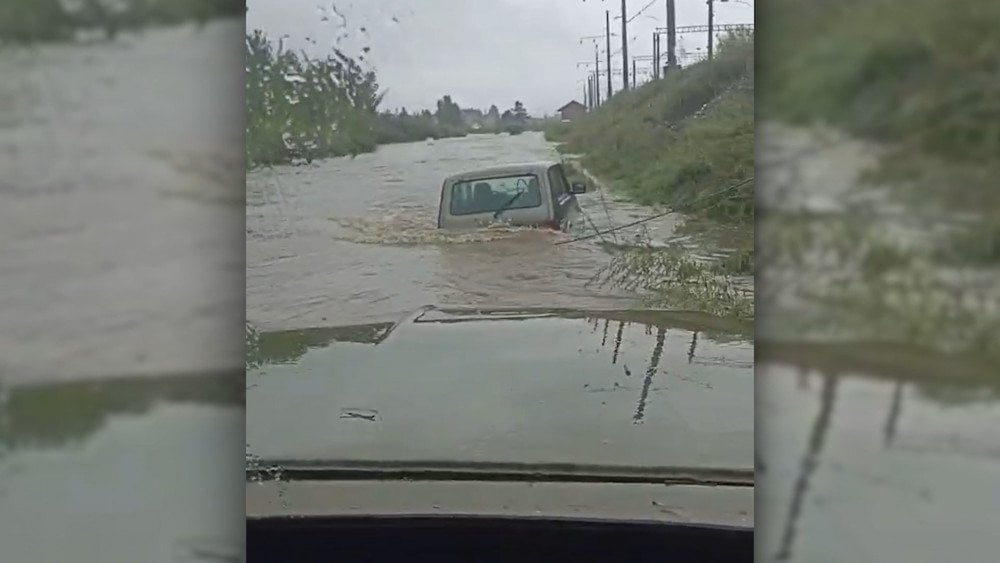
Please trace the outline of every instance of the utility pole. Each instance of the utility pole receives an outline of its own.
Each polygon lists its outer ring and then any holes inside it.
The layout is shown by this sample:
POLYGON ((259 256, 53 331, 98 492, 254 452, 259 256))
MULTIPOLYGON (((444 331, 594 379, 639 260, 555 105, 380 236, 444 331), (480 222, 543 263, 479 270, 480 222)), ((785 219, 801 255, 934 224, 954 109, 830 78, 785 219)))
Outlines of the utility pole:
POLYGON ((652 75, 654 81, 659 79, 659 35, 655 30, 653 33, 653 57, 652 61, 653 67, 653 71, 652 75))
POLYGON ((588 101, 588 88, 586 84, 583 87, 583 95, 584 105, 589 108, 588 101))
POLYGON ((676 60, 675 56, 676 44, 676 27, 675 0, 666 0, 667 10, 667 69, 671 70, 676 67, 676 60))
POLYGON ((634 58, 632 61, 632 86, 634 90, 636 87, 637 74, 636 69, 636 61, 634 58))
POLYGON ((611 98, 613 93, 612 90, 611 56, 610 27, 610 17, 609 10, 606 10, 606 44, 607 66, 607 99, 611 98))
POLYGON ((623 63, 622 67, 623 75, 623 86, 624 90, 629 90, 628 63, 628 46, 627 23, 626 0, 621 0, 622 37, 622 57, 623 63))
POLYGON ((592 76, 591 77, 588 72, 587 83, 585 97, 585 104, 589 110, 593 110, 592 103, 592 76))
POLYGON ((714 14, 714 0, 707 0, 708 8, 708 27, 707 58, 711 61, 713 57, 713 36, 714 32, 713 28, 714 14))
POLYGON ((595 48, 595 69, 594 73, 596 101, 596 106, 600 106, 601 104, 600 88, 599 79, 600 72, 599 71, 599 52, 597 43, 595 42, 594 46, 595 48))

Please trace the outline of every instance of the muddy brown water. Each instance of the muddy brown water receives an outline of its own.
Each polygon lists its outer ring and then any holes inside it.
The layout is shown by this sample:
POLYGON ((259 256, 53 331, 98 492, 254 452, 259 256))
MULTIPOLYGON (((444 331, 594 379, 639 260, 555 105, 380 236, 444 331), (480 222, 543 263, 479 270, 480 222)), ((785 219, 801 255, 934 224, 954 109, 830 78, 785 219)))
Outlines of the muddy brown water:
POLYGON ((241 21, 224 21, 200 29, 190 26, 125 35, 115 41, 80 46, 50 45, 0 50, 0 199, 0 377, 11 381, 239 368, 242 354, 239 320, 243 297, 233 290, 242 284, 243 108, 236 100, 242 93, 241 21))
MULTIPOLYGON (((593 192, 578 197, 583 209, 594 223, 584 220, 570 234, 499 226, 460 233, 435 229, 442 180, 450 174, 505 163, 560 159, 554 145, 545 141, 541 133, 530 132, 519 135, 482 135, 382 146, 375 153, 321 160, 308 165, 257 169, 247 175, 247 319, 264 330, 355 324, 390 320, 425 305, 605 308, 627 308, 639 304, 639 295, 586 283, 610 260, 599 238, 555 247, 555 242, 611 225, 620 225, 655 213, 652 208, 616 200, 611 193, 593 192)), ((683 217, 675 214, 604 237, 609 241, 667 240, 683 217)))

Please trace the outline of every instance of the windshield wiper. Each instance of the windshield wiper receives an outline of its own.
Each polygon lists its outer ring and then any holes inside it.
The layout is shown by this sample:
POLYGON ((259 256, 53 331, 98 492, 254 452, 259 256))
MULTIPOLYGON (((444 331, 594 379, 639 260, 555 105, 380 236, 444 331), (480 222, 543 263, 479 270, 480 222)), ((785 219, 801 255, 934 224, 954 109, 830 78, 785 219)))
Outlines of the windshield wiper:
MULTIPOLYGON (((559 463, 537 464, 502 462, 406 461, 312 460, 302 461, 280 460, 268 460, 257 463, 260 467, 280 468, 281 479, 288 481, 343 481, 366 480, 459 481, 602 483, 667 484, 703 486, 754 487, 754 472, 752 468, 647 467, 613 466, 590 464, 563 464, 559 463)), ((247 468, 248 481, 260 476, 267 478, 269 469, 247 468)))
POLYGON ((499 218, 500 214, 507 210, 519 197, 528 190, 522 189, 513 196, 500 208, 494 213, 493 218, 495 219, 499 218))

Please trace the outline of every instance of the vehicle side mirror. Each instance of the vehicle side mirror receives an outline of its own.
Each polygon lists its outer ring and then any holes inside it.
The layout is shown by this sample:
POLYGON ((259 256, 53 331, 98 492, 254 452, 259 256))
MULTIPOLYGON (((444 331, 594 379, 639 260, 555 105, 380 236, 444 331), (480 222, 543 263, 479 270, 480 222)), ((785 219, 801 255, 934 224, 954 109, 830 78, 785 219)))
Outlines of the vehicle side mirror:
POLYGON ((571 186, 571 190, 570 190, 572 194, 581 194, 586 193, 586 184, 579 182, 574 182, 571 186))

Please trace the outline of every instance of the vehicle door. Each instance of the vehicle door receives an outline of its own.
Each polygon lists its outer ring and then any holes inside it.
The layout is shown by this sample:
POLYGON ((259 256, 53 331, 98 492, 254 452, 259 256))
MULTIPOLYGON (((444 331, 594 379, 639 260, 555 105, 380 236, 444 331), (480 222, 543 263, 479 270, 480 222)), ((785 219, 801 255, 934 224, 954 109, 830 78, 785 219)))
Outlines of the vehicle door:
POLYGON ((569 183, 564 173, 562 165, 554 165, 548 169, 548 177, 553 207, 554 219, 561 222, 565 220, 572 210, 577 209, 577 204, 575 196, 571 193, 569 183))

